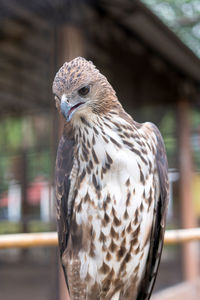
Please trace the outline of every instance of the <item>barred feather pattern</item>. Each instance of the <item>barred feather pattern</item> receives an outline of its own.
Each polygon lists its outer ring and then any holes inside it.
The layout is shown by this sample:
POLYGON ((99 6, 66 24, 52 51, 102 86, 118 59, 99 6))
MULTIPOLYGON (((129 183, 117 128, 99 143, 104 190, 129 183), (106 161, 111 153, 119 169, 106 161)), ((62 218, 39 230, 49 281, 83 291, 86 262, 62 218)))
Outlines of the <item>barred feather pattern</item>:
POLYGON ((73 208, 71 223, 71 234, 68 246, 62 257, 68 276, 74 278, 71 269, 79 273, 79 285, 74 279, 69 281, 71 299, 113 299, 117 297, 121 299, 136 299, 137 293, 134 294, 142 278, 148 256, 155 203, 159 196, 159 184, 155 160, 156 146, 156 137, 150 129, 148 123, 138 128, 117 115, 110 112, 106 117, 98 117, 89 124, 83 117, 74 127, 75 144, 73 169, 70 176, 71 184, 68 200, 69 204, 69 212, 73 208), (72 244, 76 239, 76 245, 72 244), (81 298, 80 291, 84 297, 81 298), (77 297, 74 288, 78 293, 77 297), (141 154, 145 154, 145 159, 141 154), (134 284, 134 292, 132 287, 134 284))
POLYGON ((53 84, 53 91, 58 109, 61 110, 67 121, 59 146, 57 155, 56 176, 57 218, 60 254, 71 300, 149 300, 157 273, 162 250, 165 228, 169 189, 167 172, 168 168, 164 144, 159 131, 156 126, 150 123, 138 124, 125 112, 117 98, 116 93, 105 76, 100 73, 93 63, 81 57, 77 57, 73 60, 64 64, 56 75, 53 84), (86 87, 87 95, 80 94, 81 89, 86 87))

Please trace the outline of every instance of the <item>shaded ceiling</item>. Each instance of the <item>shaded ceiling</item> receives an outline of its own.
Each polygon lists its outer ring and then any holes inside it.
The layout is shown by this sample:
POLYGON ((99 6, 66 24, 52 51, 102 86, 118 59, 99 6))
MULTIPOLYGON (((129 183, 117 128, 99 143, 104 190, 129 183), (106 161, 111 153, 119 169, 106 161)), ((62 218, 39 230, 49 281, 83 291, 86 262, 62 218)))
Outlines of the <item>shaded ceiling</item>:
MULTIPOLYGON (((157 70, 158 81, 164 82, 167 78, 160 75, 168 72, 168 66, 172 67, 170 72, 195 83, 200 85, 200 60, 151 12, 139 1, 124 0, 112 1, 106 0, 102 1, 58 0, 31 1, 19 0, 2 0, 0 4, 0 96, 1 107, 0 113, 14 112, 21 113, 38 109, 49 109, 52 98, 51 93, 51 85, 56 66, 56 28, 63 24, 73 24, 79 28, 85 36, 86 46, 86 56, 91 57, 105 68, 105 73, 109 74, 108 70, 111 64, 113 72, 110 76, 115 84, 120 79, 115 76, 121 67, 128 77, 132 78, 130 65, 137 65, 135 57, 141 57, 136 70, 140 68, 144 70, 140 75, 146 82, 147 87, 151 83, 151 90, 154 89, 154 84, 151 80, 151 72, 144 72, 149 60, 152 68, 157 70), (120 55, 125 56, 123 63, 120 68, 120 55), (116 69, 113 65, 115 59, 119 60, 116 69), (112 49, 112 45, 119 49, 112 49), (145 63, 145 56, 149 57, 145 63), (106 60, 112 61, 106 64, 106 60)), ((132 90, 124 85, 124 93, 130 93, 130 98, 132 90)))

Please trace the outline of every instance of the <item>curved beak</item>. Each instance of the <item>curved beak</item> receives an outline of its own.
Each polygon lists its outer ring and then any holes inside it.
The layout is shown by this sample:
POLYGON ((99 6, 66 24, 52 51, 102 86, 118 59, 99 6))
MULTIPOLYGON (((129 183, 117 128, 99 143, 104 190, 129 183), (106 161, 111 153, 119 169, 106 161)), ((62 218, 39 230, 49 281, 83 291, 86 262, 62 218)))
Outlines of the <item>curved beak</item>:
POLYGON ((72 107, 72 105, 66 101, 67 99, 65 98, 64 100, 63 97, 62 97, 60 106, 61 110, 62 113, 65 118, 68 122, 71 120, 70 115, 70 111, 72 107))
POLYGON ((74 105, 72 105, 72 104, 68 102, 66 97, 62 97, 60 106, 61 110, 61 111, 67 122, 69 122, 71 119, 73 115, 79 108, 83 103, 84 105, 84 102, 79 102, 74 105))

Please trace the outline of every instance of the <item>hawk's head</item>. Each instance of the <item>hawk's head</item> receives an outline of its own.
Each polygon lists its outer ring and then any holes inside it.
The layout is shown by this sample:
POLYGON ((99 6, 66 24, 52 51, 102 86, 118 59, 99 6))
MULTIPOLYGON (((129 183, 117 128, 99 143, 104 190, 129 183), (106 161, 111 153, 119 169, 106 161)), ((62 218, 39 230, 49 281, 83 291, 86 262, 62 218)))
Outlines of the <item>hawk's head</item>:
POLYGON ((85 59, 81 57, 77 57, 71 61, 64 64, 60 69, 56 75, 53 84, 53 91, 58 109, 60 109, 67 121, 69 121, 73 118, 81 116, 81 115, 89 119, 92 114, 103 114, 109 111, 113 104, 117 99, 114 91, 112 87, 107 80, 105 76, 102 75, 92 62, 85 59))

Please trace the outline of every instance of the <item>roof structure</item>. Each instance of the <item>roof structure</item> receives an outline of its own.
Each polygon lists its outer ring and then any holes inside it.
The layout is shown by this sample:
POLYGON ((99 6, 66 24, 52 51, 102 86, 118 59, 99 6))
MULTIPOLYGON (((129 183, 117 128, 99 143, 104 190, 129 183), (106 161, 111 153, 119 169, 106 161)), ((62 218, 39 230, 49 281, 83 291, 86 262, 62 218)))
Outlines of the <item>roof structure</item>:
POLYGON ((175 66, 176 69, 181 72, 187 76, 191 76, 192 79, 199 83, 200 83, 200 59, 180 40, 178 36, 167 27, 155 14, 140 1, 136 1, 125 0, 123 3, 123 7, 118 6, 118 9, 112 9, 115 1, 107 1, 106 7, 107 11, 109 9, 110 14, 125 26, 132 30, 141 38, 146 45, 156 51, 157 55, 162 57, 169 63, 175 66), (132 9, 130 3, 133 2, 132 9), (126 8, 125 3, 127 6, 126 8))
POLYGON ((99 44, 106 44, 111 36, 120 39, 124 36, 128 37, 127 44, 120 43, 124 54, 127 49, 131 54, 131 51, 135 52, 140 48, 147 49, 149 56, 157 57, 167 65, 172 67, 174 71, 195 84, 200 85, 200 59, 149 9, 139 0, 131 1, 133 0, 87 0, 83 1, 77 0, 64 0, 60 1, 56 0, 33 1, 17 0, 2 0, 0 4, 0 96, 1 105, 0 113, 12 112, 21 113, 39 108, 45 110, 50 108, 51 85, 56 63, 56 41, 55 29, 64 24, 73 24, 78 27, 86 37, 86 48, 90 56, 94 57, 100 55, 99 44))

